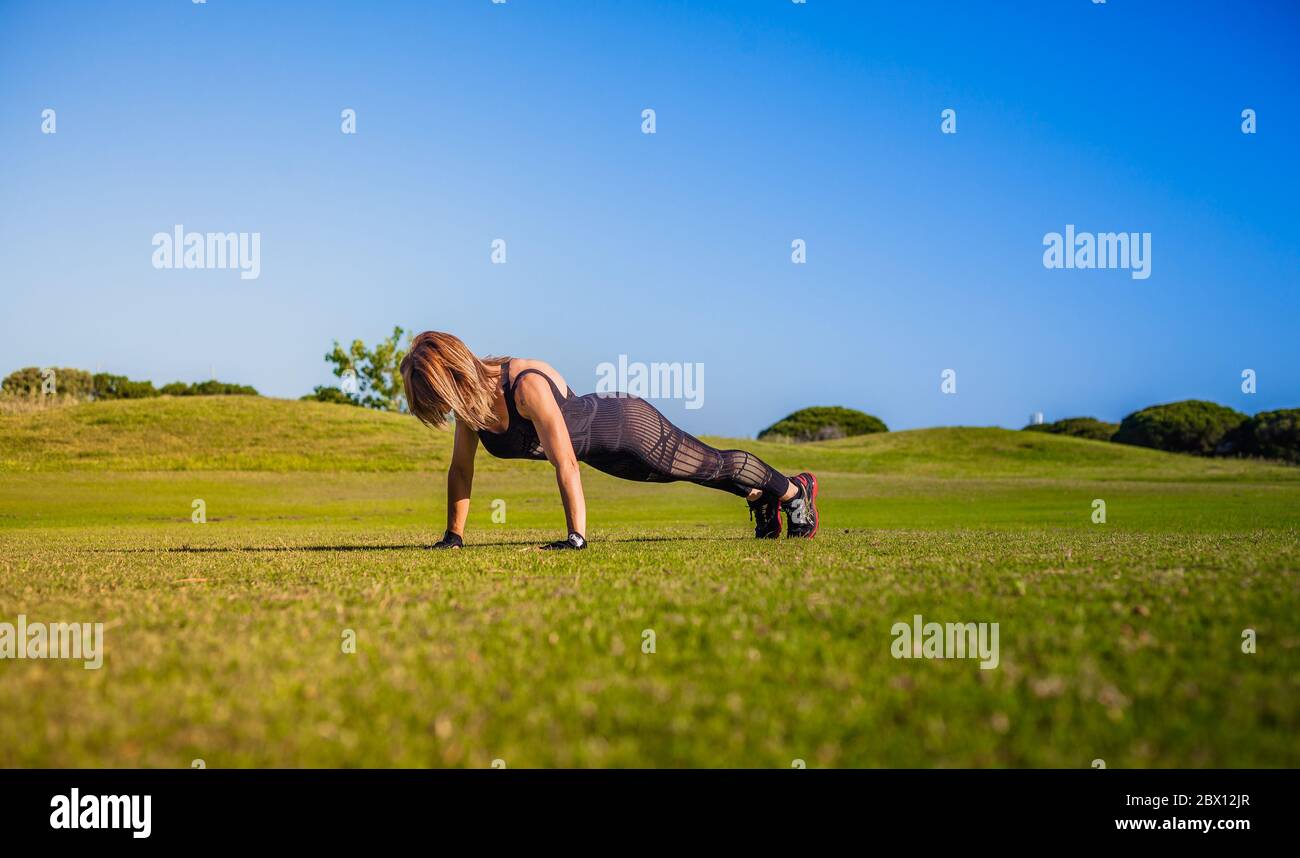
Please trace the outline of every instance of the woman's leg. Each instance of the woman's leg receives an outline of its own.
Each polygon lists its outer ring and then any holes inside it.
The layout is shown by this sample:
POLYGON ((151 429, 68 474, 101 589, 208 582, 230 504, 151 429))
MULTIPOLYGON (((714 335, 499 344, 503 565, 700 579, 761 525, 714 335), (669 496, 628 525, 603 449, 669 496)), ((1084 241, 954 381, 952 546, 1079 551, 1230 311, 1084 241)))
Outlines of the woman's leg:
POLYGON ((686 444, 692 446, 697 444, 703 449, 696 452, 708 460, 719 456, 721 460, 717 478, 709 479, 686 477, 689 481, 708 487, 716 488, 742 496, 754 502, 766 494, 782 500, 791 494, 790 480, 772 468, 753 454, 738 449, 718 450, 683 432, 686 444))
POLYGON ((791 481, 754 455, 743 450, 718 450, 676 427, 647 401, 633 396, 600 397, 597 414, 591 425, 590 445, 586 461, 599 470, 628 479, 662 482, 687 481, 732 493, 753 500, 767 494, 783 501, 798 493, 791 481))
POLYGON ((756 521, 755 537, 774 538, 781 534, 783 512, 788 521, 787 536, 809 538, 817 534, 816 477, 806 472, 788 479, 750 452, 739 450, 718 450, 676 427, 645 400, 629 396, 599 397, 591 421, 583 428, 586 454, 583 461, 609 474, 631 480, 663 482, 683 480, 748 498, 751 517, 756 521))

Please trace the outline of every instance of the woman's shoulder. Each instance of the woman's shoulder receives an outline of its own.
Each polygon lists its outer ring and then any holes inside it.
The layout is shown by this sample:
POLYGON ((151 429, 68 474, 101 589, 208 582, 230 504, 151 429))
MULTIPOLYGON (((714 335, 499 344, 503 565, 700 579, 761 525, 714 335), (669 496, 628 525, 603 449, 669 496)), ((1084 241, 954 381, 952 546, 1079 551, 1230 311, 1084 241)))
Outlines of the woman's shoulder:
POLYGON ((563 376, 550 364, 544 360, 528 358, 511 358, 509 368, 512 379, 518 378, 520 374, 526 370, 537 370, 551 378, 563 389, 564 385, 563 376))
MULTIPOLYGON (((509 369, 512 386, 519 381, 521 373, 527 370, 535 370, 550 379, 561 392, 566 391, 568 387, 566 379, 552 366, 547 362, 539 359, 521 358, 511 358, 509 369)), ((545 385, 545 380, 538 377, 534 372, 523 378, 525 382, 529 379, 536 379, 537 383, 545 385)))

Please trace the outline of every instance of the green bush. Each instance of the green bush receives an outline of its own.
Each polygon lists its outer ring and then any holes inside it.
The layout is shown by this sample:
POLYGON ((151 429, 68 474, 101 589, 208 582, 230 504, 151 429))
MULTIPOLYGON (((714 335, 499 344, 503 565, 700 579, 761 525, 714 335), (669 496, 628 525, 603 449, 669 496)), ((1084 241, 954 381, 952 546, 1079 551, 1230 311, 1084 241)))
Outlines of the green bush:
MULTIPOLYGON (((253 387, 212 380, 190 384, 174 382, 155 390, 151 381, 133 381, 124 376, 102 373, 92 374, 84 370, 68 368, 54 368, 54 375, 57 394, 83 399, 107 400, 148 398, 163 395, 178 396, 201 395, 260 395, 253 387)), ((42 368, 27 367, 9 374, 0 385, 0 389, 11 395, 33 396, 42 393, 42 368)))
MULTIPOLYGON (((89 398, 93 392, 93 382, 91 374, 83 370, 70 368, 54 368, 55 393, 71 396, 82 399, 89 398)), ((0 389, 11 395, 35 395, 42 392, 42 369, 37 367, 26 367, 9 374, 0 385, 0 389)))
POLYGON ((1187 400, 1173 403, 1148 407, 1125 417, 1112 440, 1117 442, 1168 451, 1210 455, 1216 452, 1228 433, 1245 421, 1246 416, 1230 408, 1211 402, 1196 400, 1187 400))
POLYGON ((1051 423, 1033 424, 1024 427, 1024 431, 1036 431, 1102 441, 1110 441, 1119 428, 1119 424, 1106 422, 1090 417, 1075 417, 1058 420, 1051 423))
POLYGON ((98 373, 93 376, 93 395, 96 400, 134 399, 157 397, 160 393, 153 386, 152 381, 133 381, 123 376, 113 375, 106 373, 98 373))
POLYGON ((249 385, 242 385, 214 380, 209 380, 191 385, 192 395, 239 395, 256 396, 260 395, 256 389, 249 385))
POLYGON ((1300 409, 1283 409, 1260 413, 1246 420, 1227 434, 1222 445, 1222 452, 1232 455, 1276 459, 1300 464, 1300 409))
POLYGON ((240 385, 212 380, 190 384, 179 382, 173 382, 163 386, 159 392, 163 395, 177 396, 245 395, 258 396, 258 392, 252 386, 240 385))
POLYGON ((795 412, 760 432, 758 438, 784 438, 799 442, 826 440, 889 431, 884 422, 873 416, 857 410, 835 406, 805 408, 795 412))
POLYGON ((347 394, 338 387, 330 386, 316 386, 313 393, 302 396, 299 400, 308 401, 315 401, 358 406, 362 404, 347 394))

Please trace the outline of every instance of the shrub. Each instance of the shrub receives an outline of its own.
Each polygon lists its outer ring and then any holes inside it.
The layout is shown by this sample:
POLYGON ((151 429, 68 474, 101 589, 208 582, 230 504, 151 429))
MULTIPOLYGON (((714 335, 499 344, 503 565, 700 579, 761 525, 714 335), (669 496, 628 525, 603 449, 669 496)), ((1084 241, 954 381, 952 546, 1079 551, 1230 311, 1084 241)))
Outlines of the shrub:
MULTIPOLYGON (((123 376, 104 373, 91 374, 85 370, 66 368, 54 368, 55 392, 64 400, 102 400, 147 398, 163 395, 177 396, 200 395, 259 395, 253 387, 212 380, 190 384, 174 382, 155 390, 151 381, 133 381, 123 376)), ((43 370, 36 367, 27 367, 9 374, 0 385, 0 390, 12 396, 42 396, 43 370)))
POLYGON ((199 395, 203 396, 220 395, 248 395, 255 396, 259 395, 255 388, 245 385, 240 385, 212 380, 190 384, 175 382, 163 386, 159 392, 163 395, 176 396, 186 396, 199 395))
POLYGON ((857 410, 836 406, 826 407, 811 407, 799 410, 758 433, 758 439, 786 438, 798 442, 803 442, 861 435, 888 431, 887 426, 878 418, 857 410))
POLYGON ((1106 422, 1090 417, 1076 417, 1062 419, 1051 423, 1033 424, 1024 427, 1024 431, 1035 431, 1103 441, 1110 441, 1119 428, 1119 424, 1106 422))
POLYGON ((1246 420, 1246 416, 1232 409, 1215 403, 1197 400, 1187 400, 1173 403, 1148 407, 1125 417, 1112 441, 1173 452, 1183 452, 1205 455, 1213 454, 1229 432, 1246 420))
POLYGON ((213 380, 191 384, 192 395, 236 395, 255 396, 259 395, 256 389, 249 385, 243 385, 213 380))
POLYGON ((362 404, 347 394, 338 387, 330 386, 316 386, 313 393, 299 397, 303 401, 314 401, 359 406, 362 404))
POLYGON ((1232 455, 1277 459, 1300 464, 1300 409, 1283 409, 1260 413, 1246 420, 1226 435, 1220 451, 1232 455))
POLYGON ((133 381, 123 376, 113 375, 106 373, 98 373, 93 376, 93 395, 96 400, 135 399, 156 397, 160 394, 153 386, 152 381, 133 381))
MULTIPOLYGON (((70 368, 54 368, 55 393, 81 399, 89 398, 93 391, 93 383, 91 374, 83 370, 70 368)), ((9 374, 0 385, 0 389, 9 394, 24 396, 42 394, 43 370, 37 367, 26 367, 9 374)))

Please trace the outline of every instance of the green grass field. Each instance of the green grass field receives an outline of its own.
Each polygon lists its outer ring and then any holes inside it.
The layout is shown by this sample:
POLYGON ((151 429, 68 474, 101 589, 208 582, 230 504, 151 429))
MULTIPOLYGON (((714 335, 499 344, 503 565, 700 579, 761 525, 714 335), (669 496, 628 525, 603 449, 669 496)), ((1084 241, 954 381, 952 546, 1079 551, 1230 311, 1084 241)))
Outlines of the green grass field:
POLYGON ((687 485, 653 486, 620 482, 587 470, 590 551, 540 554, 533 546, 562 535, 563 520, 549 465, 480 459, 466 551, 428 551, 442 531, 449 438, 403 417, 326 404, 234 397, 111 402, 0 417, 0 621, 104 622, 105 664, 97 672, 72 661, 0 660, 0 766, 292 766, 627 766, 855 767, 1054 766, 1299 766, 1300 469, 1249 462, 1200 459, 1045 434, 969 428, 911 431, 802 446, 739 442, 785 470, 813 469, 822 481, 822 532, 815 541, 755 542, 743 501, 687 485), (1000 666, 982 671, 974 660, 893 659, 891 627, 918 614, 938 622, 999 622, 1000 666), (1092 500, 1106 501, 1107 523, 1092 524, 1092 500), (1257 653, 1242 652, 1243 629, 1257 632, 1257 653), (207 523, 191 522, 193 500, 205 501, 207 523), (504 501, 506 522, 492 523, 492 500, 504 501), (356 633, 356 654, 342 652, 345 629, 356 633), (645 631, 654 631, 655 652, 642 652, 645 631))

